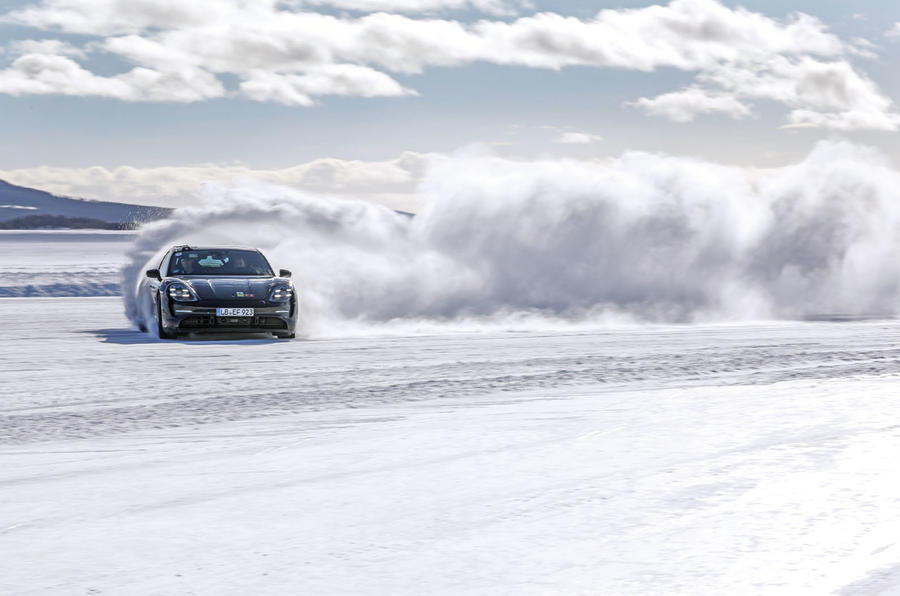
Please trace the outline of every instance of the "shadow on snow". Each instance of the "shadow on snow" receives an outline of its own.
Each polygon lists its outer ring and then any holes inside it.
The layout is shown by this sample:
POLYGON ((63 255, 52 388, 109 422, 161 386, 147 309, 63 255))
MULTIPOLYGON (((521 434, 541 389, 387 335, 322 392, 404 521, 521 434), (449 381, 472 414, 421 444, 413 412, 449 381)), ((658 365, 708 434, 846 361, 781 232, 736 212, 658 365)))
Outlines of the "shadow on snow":
POLYGON ((154 334, 145 332, 132 328, 112 328, 106 329, 87 330, 83 332, 92 334, 106 343, 125 345, 161 343, 166 344, 250 344, 255 345, 285 342, 285 339, 279 339, 265 333, 255 334, 211 334, 183 336, 173 340, 160 340, 154 334))

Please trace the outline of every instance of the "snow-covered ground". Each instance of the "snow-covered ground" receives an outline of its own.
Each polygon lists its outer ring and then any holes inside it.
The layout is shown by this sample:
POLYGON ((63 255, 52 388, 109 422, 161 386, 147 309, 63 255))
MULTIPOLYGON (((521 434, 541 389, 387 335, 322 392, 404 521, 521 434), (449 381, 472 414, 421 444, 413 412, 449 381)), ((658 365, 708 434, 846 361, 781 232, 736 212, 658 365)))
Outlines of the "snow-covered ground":
POLYGON ((21 296, 112 296, 120 294, 120 268, 127 263, 127 251, 136 235, 132 232, 68 231, 52 230, 8 231, 0 229, 0 297, 21 296))
POLYGON ((0 298, 0 594, 378 594, 893 594, 900 585, 900 400, 900 323, 892 321, 824 322, 687 326, 351 337, 287 342, 264 339, 159 342, 130 328, 116 297, 0 298))

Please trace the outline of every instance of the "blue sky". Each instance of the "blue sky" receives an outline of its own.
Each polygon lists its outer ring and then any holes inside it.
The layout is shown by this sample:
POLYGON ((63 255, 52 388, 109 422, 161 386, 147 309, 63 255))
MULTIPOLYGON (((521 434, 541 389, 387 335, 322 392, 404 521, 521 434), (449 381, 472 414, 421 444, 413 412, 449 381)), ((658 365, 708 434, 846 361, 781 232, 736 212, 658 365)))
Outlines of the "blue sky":
POLYGON ((197 0, 189 4, 172 0, 35 0, 0 1, 0 121, 6 142, 0 144, 0 177, 66 194, 172 204, 189 199, 187 189, 208 178, 226 182, 230 175, 279 170, 280 175, 259 177, 296 186, 353 194, 354 184, 339 184, 355 166, 368 187, 379 186, 378 171, 384 170, 384 195, 409 192, 417 177, 418 156, 447 153, 475 144, 511 158, 561 157, 600 159, 635 150, 694 156, 733 164, 774 167, 800 159, 820 139, 846 138, 879 148, 897 160, 900 84, 895 74, 900 50, 900 4, 875 1, 721 2, 714 0, 637 1, 403 0, 197 0))

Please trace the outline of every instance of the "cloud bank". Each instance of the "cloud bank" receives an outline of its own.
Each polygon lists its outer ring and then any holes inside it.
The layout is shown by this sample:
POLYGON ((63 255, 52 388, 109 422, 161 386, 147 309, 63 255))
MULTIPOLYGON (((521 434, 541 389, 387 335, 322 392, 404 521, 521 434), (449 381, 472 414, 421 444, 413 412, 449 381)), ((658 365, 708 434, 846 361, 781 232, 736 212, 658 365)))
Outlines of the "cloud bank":
POLYGON ((497 16, 508 16, 517 14, 522 9, 531 8, 531 3, 527 1, 487 0, 293 0, 290 4, 296 7, 311 6, 330 6, 342 9, 363 12, 433 13, 437 13, 452 10, 473 10, 497 16))
MULTIPOLYGON (((561 320, 576 324, 613 318, 634 321, 673 322, 807 316, 814 314, 900 314, 900 173, 875 151, 846 143, 823 143, 799 164, 750 176, 744 170, 696 160, 633 152, 605 165, 575 161, 514 162, 498 158, 462 156, 433 164, 420 190, 424 209, 412 220, 370 203, 330 199, 274 186, 249 185, 230 189, 210 189, 205 206, 177 211, 172 219, 142 228, 122 285, 132 289, 152 254, 175 243, 235 243, 262 247, 280 267, 291 268, 302 290, 304 315, 313 334, 348 328, 378 328, 397 323, 456 323, 474 320, 503 325, 512 319, 561 320)), ((140 308, 126 291, 126 309, 133 318, 140 308)))
POLYGON ((574 66, 651 71, 667 67, 691 73, 696 79, 686 89, 634 100, 633 104, 649 113, 687 122, 699 114, 718 112, 740 119, 752 114, 752 101, 776 101, 789 108, 788 124, 843 129, 897 130, 900 120, 891 100, 850 62, 851 57, 871 54, 871 44, 843 41, 816 18, 799 12, 782 21, 741 8, 730 9, 717 0, 678 0, 638 9, 603 10, 589 20, 547 13, 472 22, 385 12, 338 17, 309 10, 321 4, 361 11, 411 11, 416 5, 426 12, 466 8, 507 16, 528 5, 492 0, 428 0, 418 4, 403 0, 334 0, 279 2, 275 0, 47 0, 2 15, 2 21, 50 32, 85 35, 92 39, 76 51, 112 55, 135 64, 132 70, 112 76, 93 73, 69 53, 38 41, 0 71, 0 92, 15 95, 51 93, 115 98, 120 100, 192 102, 230 95, 297 106, 312 106, 323 96, 400 97, 417 95, 415 89, 394 77, 408 77, 434 67, 457 67, 478 62, 541 69, 558 69, 574 66), (223 82, 225 75, 238 78, 237 87, 229 90, 223 82))
POLYGON ((0 171, 0 179, 19 185, 43 190, 59 195, 111 201, 177 207, 195 203, 199 192, 209 184, 228 186, 244 181, 260 181, 313 192, 371 200, 399 210, 415 210, 415 191, 430 161, 444 159, 443 155, 406 152, 396 158, 383 161, 366 161, 323 158, 281 169, 260 169, 238 164, 203 164, 182 166, 138 168, 127 166, 110 169, 98 166, 88 168, 40 167, 0 171))

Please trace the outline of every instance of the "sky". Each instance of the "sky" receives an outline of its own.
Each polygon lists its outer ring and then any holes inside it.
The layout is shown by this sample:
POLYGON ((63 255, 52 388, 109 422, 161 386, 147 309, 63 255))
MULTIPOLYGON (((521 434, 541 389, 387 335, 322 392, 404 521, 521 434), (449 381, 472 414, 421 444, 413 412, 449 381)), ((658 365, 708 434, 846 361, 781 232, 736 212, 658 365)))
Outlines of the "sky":
POLYGON ((822 139, 846 139, 877 148, 896 162, 900 156, 897 64, 900 57, 900 3, 877 0, 727 1, 435 0, 0 0, 0 179, 71 196, 175 206, 195 202, 204 183, 251 178, 314 191, 376 200, 399 208, 415 209, 415 188, 430 163, 458 153, 484 153, 522 160, 565 158, 601 162, 632 150, 691 157, 755 168, 773 168, 799 161, 822 139))

